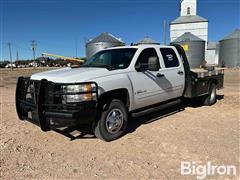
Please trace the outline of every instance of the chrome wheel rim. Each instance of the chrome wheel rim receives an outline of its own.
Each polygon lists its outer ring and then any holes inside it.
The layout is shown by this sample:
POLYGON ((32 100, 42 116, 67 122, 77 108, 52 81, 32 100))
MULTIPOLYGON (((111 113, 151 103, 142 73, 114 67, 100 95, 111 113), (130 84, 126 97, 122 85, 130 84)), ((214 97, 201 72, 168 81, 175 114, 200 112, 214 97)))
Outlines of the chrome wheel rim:
POLYGON ((114 108, 116 109, 112 109, 108 114, 106 120, 106 128, 108 132, 112 134, 116 134, 122 127, 123 123, 124 120, 122 111, 120 109, 114 108))
POLYGON ((216 96, 216 90, 217 89, 213 88, 210 95, 210 102, 213 102, 215 100, 216 96))

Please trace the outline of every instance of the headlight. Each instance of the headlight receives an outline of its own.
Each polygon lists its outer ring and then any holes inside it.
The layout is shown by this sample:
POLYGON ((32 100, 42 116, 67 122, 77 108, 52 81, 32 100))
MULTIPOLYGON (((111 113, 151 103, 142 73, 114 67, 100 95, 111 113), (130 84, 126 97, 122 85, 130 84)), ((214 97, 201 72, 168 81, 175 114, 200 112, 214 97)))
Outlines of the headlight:
POLYGON ((92 84, 83 84, 81 85, 70 85, 62 86, 62 91, 65 93, 85 93, 83 94, 65 95, 62 96, 62 101, 64 104, 67 103, 72 103, 86 101, 96 100, 96 93, 92 93, 92 91, 96 91, 96 85, 92 84))

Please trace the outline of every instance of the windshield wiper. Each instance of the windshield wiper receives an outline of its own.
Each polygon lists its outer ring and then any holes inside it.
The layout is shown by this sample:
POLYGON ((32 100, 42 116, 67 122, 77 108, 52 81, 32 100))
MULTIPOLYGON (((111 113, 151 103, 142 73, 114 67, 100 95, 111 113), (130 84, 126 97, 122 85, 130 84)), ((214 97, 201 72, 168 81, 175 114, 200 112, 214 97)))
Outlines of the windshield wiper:
POLYGON ((115 70, 116 68, 110 65, 102 65, 102 67, 107 69, 110 70, 115 70))
POLYGON ((115 70, 116 68, 110 65, 104 65, 106 64, 98 65, 100 64, 96 65, 90 64, 86 64, 81 66, 82 67, 92 67, 101 68, 105 68, 109 70, 115 70))

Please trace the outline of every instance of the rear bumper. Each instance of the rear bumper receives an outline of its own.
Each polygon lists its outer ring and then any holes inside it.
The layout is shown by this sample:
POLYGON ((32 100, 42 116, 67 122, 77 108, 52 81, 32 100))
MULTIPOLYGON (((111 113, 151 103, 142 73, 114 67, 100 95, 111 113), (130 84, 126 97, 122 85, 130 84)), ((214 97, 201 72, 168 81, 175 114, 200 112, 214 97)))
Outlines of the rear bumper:
MULTIPOLYGON (((95 120, 97 112, 97 101, 88 101, 79 103, 63 104, 62 102, 62 98, 61 96, 65 93, 59 93, 59 87, 62 85, 69 85, 67 84, 58 84, 44 80, 38 81, 33 81, 28 78, 19 77, 16 90, 16 106, 17 112, 19 119, 24 120, 31 122, 40 127, 43 131, 47 131, 55 128, 69 126, 75 126, 81 124, 90 124, 95 120), (31 85, 35 89, 33 90, 29 89, 31 85)), ((93 82, 89 82, 96 84, 96 90, 88 93, 95 93, 97 98, 97 84, 93 82)))

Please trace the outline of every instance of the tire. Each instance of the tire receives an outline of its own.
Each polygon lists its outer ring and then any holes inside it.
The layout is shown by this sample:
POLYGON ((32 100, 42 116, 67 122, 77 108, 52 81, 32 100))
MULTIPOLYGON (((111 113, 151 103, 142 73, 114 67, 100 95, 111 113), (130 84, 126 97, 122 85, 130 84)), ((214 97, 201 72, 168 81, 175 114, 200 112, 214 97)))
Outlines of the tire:
POLYGON ((203 97, 203 104, 207 106, 210 106, 216 103, 217 99, 216 89, 216 85, 213 83, 212 83, 209 88, 209 91, 207 96, 203 97))
POLYGON ((95 136, 102 140, 109 142, 117 139, 124 135, 127 126, 128 118, 128 112, 125 105, 124 105, 122 101, 115 99, 113 99, 108 105, 106 109, 101 112, 100 111, 100 115, 99 120, 98 120, 94 123, 93 128, 95 136))

